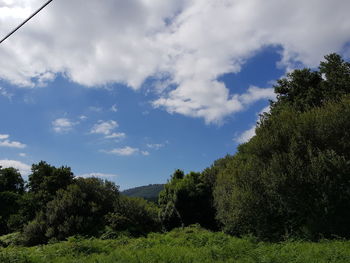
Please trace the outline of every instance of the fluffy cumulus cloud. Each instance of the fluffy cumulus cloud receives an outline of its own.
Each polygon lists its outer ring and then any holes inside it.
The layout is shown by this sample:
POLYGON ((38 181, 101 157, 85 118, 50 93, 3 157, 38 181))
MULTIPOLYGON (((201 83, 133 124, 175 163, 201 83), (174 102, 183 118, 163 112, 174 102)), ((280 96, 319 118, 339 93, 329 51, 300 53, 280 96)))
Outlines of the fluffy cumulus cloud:
POLYGON ((112 135, 112 131, 119 126, 117 122, 113 120, 105 121, 100 120, 100 121, 93 126, 90 132, 90 133, 97 134, 102 134, 106 136, 108 136, 112 135))
POLYGON ((120 156, 129 156, 139 154, 146 156, 150 155, 148 151, 143 151, 138 148, 134 148, 129 146, 126 146, 121 148, 117 148, 107 151, 102 151, 109 154, 112 154, 120 156))
POLYGON ((77 123, 72 121, 67 118, 57 118, 59 119, 55 119, 52 123, 52 129, 57 133, 66 133, 73 129, 73 128, 77 123))
POLYGON ((6 160, 0 160, 0 166, 4 167, 2 168, 7 168, 12 167, 16 169, 18 169, 22 176, 26 176, 30 174, 31 172, 31 166, 28 165, 19 161, 14 160, 10 160, 4 159, 6 160))
MULTIPOLYGON (((315 66, 325 54, 336 51, 349 54, 345 44, 350 41, 350 17, 347 12, 350 8, 350 1, 346 0, 331 1, 327 0, 269 0, 265 1, 255 0, 168 0, 111 0, 97 1, 75 0, 55 1, 10 39, 3 43, 0 53, 0 77, 20 86, 30 86, 41 85, 51 80, 59 73, 77 83, 88 86, 98 86, 116 82, 123 83, 134 89, 139 89, 148 77, 159 80, 154 88, 158 97, 153 102, 154 107, 164 108, 168 112, 203 118, 208 123, 220 122, 226 116, 243 110, 252 103, 260 99, 269 98, 270 90, 258 89, 249 89, 246 94, 237 94, 234 87, 228 87, 217 79, 224 73, 238 73, 245 61, 266 46, 281 46, 281 57, 280 65, 288 69, 293 67, 295 63, 301 63, 307 66, 315 66)), ((27 15, 42 4, 43 0, 0 0, 0 33, 4 35, 27 15)))
POLYGON ((16 141, 11 141, 9 138, 11 137, 7 134, 0 134, 0 147, 17 148, 22 149, 26 147, 26 145, 20 142, 16 141))

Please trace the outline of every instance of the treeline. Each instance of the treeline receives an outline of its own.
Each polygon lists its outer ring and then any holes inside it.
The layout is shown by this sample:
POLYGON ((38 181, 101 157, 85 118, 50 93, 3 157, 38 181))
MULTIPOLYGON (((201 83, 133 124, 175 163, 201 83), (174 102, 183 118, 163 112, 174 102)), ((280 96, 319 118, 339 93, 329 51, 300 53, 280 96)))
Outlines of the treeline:
POLYGON ((304 238, 315 240, 321 238, 350 237, 350 64, 346 62, 337 54, 327 55, 316 71, 308 69, 295 70, 277 82, 275 89, 277 100, 270 103, 271 111, 260 116, 255 135, 250 141, 239 146, 236 154, 227 156, 214 162, 212 166, 199 173, 193 171, 187 174, 177 169, 159 194, 158 205, 139 198, 123 197, 114 183, 96 178, 75 178, 69 167, 55 167, 43 162, 34 165, 26 183, 18 172, 12 168, 0 168, 0 235, 19 231, 18 244, 33 245, 58 240, 63 240, 72 235, 95 236, 111 238, 124 232, 134 236, 196 224, 211 230, 222 230, 235 236, 253 235, 262 240, 276 241, 291 238, 304 238))
POLYGON ((136 236, 159 230, 158 209, 156 205, 143 199, 121 196, 117 186, 112 182, 95 178, 75 178, 69 167, 61 167, 57 168, 42 161, 32 165, 32 172, 25 183, 18 171, 12 168, 0 168, 0 235, 16 232, 20 232, 15 243, 26 245, 35 245, 57 240, 63 240, 70 236, 77 235, 110 238, 121 232, 136 236))
POLYGON ((221 229, 228 233, 240 236, 250 234, 265 240, 282 240, 290 237, 313 239, 339 237, 350 238, 350 64, 346 62, 337 54, 332 54, 325 57, 325 61, 321 63, 317 71, 306 69, 296 70, 279 80, 274 87, 278 99, 270 104, 271 111, 261 115, 256 130, 256 135, 248 142, 239 146, 236 154, 218 160, 209 168, 200 173, 191 172, 185 176, 181 170, 177 170, 166 185, 159 199, 161 220, 166 229, 196 223, 213 230, 221 229))

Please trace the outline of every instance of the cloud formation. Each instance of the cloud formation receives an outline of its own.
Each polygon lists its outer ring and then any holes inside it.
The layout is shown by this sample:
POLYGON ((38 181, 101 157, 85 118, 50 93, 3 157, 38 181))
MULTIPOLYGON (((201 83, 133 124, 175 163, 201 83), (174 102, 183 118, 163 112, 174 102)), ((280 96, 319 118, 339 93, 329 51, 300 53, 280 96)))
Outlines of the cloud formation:
POLYGON ((0 134, 0 147, 17 148, 22 149, 26 147, 26 145, 20 142, 16 141, 12 141, 8 138, 11 137, 7 134, 0 134))
POLYGON ((121 139, 126 137, 126 134, 121 132, 119 133, 114 133, 116 132, 112 133, 108 135, 105 136, 106 139, 121 139))
POLYGON ((73 128, 77 123, 72 121, 67 118, 58 118, 52 122, 52 126, 53 130, 57 133, 66 133, 73 129, 73 128))
POLYGON ((126 146, 121 148, 117 148, 107 151, 102 151, 109 154, 112 154, 120 156, 129 156, 137 154, 140 154, 148 157, 149 153, 148 151, 143 151, 138 148, 134 148, 129 146, 126 146))
MULTIPOLYGON (((169 112, 182 114, 188 116, 204 118, 207 123, 220 122, 224 117, 242 110, 258 99, 266 98, 263 90, 250 90, 251 101, 234 91, 236 87, 228 87, 217 79, 225 73, 238 73, 246 60, 267 46, 277 46, 281 48, 281 57, 280 66, 290 69, 297 63, 315 67, 325 54, 336 51, 350 54, 346 45, 350 40, 350 17, 347 12, 350 8, 350 0, 331 1, 327 0, 270 0, 266 1, 254 0, 168 0, 106 0, 102 1, 68 0, 53 1, 47 8, 16 34, 2 45, 0 52, 0 77, 16 85, 32 87, 36 85, 42 85, 60 73, 72 81, 87 86, 95 86, 118 82, 138 90, 149 76, 158 80, 154 88, 159 97, 153 102, 153 106, 163 108, 169 112)), ((21 21, 24 17, 42 4, 41 0, 0 1, 0 33, 4 35, 21 21)))
POLYGON ((114 120, 104 121, 101 120, 93 126, 90 132, 90 133, 95 134, 101 134, 106 136, 111 136, 114 129, 118 127, 118 123, 114 120))

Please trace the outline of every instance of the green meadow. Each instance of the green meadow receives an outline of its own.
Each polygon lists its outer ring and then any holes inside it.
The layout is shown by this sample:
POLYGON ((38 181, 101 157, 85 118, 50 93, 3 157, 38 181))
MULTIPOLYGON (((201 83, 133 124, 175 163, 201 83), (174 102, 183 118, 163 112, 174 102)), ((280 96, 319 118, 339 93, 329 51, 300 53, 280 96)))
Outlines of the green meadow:
POLYGON ((281 263, 291 262, 295 263, 330 262, 345 263, 350 262, 350 241, 334 240, 323 240, 316 243, 296 240, 277 243, 258 242, 255 238, 249 237, 237 238, 218 232, 214 233, 194 226, 181 229, 175 229, 170 232, 162 234, 151 233, 147 237, 137 238, 132 238, 125 236, 121 236, 115 239, 104 240, 100 239, 87 239, 76 237, 70 238, 66 241, 33 247, 9 247, 0 249, 0 263, 110 263, 119 262, 136 263, 157 262, 162 263, 166 262, 177 263, 197 262, 204 263, 208 262, 281 263))

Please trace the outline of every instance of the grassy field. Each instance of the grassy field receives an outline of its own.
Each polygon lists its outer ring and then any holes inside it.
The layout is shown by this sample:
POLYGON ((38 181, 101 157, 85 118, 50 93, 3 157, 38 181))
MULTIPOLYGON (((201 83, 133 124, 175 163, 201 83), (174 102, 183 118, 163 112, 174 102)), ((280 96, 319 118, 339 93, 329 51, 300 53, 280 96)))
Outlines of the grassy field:
POLYGON ((275 244, 258 242, 251 238, 236 238, 220 233, 214 233, 194 227, 182 229, 177 229, 165 234, 151 234, 146 238, 134 238, 122 237, 112 240, 90 239, 71 238, 67 241, 36 247, 14 247, 0 248, 0 263, 64 263, 68 262, 77 263, 90 263, 135 262, 145 263, 150 262, 177 262, 181 263, 194 262, 206 263, 213 262, 239 262, 243 263, 258 262, 265 263, 308 262, 350 262, 350 241, 323 241, 318 243, 295 241, 275 244))

